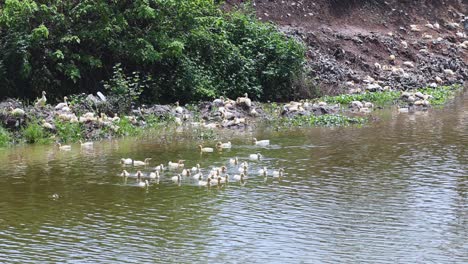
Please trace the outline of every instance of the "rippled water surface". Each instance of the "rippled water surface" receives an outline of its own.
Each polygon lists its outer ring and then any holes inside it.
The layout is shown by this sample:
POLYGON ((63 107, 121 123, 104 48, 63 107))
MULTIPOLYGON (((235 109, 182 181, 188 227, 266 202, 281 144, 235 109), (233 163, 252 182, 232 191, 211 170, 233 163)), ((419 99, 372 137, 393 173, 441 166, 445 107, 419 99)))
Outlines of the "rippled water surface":
MULTIPOLYGON (((207 263, 468 263, 468 98, 466 94, 444 109, 412 114, 382 113, 379 121, 362 128, 318 128, 281 132, 260 129, 251 133, 238 133, 225 135, 234 145, 231 151, 200 155, 196 149, 198 142, 181 139, 151 138, 96 143, 93 149, 83 150, 76 144, 71 152, 60 152, 50 146, 28 146, 0 150, 0 262, 62 262, 207 263), (151 165, 184 159, 186 166, 191 167, 198 163, 206 170, 211 167, 226 165, 229 158, 238 156, 241 162, 257 151, 265 157, 257 162, 250 162, 248 178, 244 183, 230 182, 227 186, 204 188, 184 180, 179 187, 170 180, 175 172, 165 172, 158 184, 152 183, 148 189, 137 187, 134 179, 125 180, 118 176, 122 169, 119 160, 123 156, 141 160, 152 157, 151 165), (271 171, 284 166, 286 174, 283 178, 264 178, 256 173, 264 165, 271 171), (263 148, 252 146, 252 136, 271 139, 271 146, 263 148)), ((228 174, 238 174, 236 166, 228 166, 228 174)), ((204 145, 214 145, 215 141, 204 141, 204 145)))

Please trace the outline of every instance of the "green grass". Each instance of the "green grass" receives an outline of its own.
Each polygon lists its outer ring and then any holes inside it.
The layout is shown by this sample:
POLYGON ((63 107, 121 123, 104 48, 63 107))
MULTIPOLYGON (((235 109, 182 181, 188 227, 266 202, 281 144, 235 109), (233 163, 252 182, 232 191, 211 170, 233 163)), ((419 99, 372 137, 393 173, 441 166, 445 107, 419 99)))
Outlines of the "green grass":
POLYGON ((57 132, 57 137, 63 142, 76 142, 84 138, 84 126, 80 123, 71 123, 67 121, 63 122, 56 119, 55 124, 57 132))
POLYGON ((10 133, 6 129, 1 126, 0 127, 0 147, 4 147, 9 145, 12 141, 13 138, 10 133))
POLYGON ((31 144, 36 143, 40 143, 42 144, 51 142, 50 135, 42 126, 35 122, 31 122, 26 127, 22 129, 21 134, 26 142, 31 144))

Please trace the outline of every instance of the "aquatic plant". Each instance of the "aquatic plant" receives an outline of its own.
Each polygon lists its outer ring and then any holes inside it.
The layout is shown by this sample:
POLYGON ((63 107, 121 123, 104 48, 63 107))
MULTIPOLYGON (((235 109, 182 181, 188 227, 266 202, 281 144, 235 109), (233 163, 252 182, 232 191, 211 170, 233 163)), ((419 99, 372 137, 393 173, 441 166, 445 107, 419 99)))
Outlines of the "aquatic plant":
POLYGON ((313 126, 322 127, 343 126, 347 126, 355 124, 360 125, 364 124, 368 122, 368 118, 356 117, 351 117, 343 115, 326 114, 317 116, 313 115, 298 115, 292 118, 288 118, 284 117, 272 121, 275 126, 279 128, 290 127, 304 127, 313 126))
POLYGON ((337 103, 341 104, 346 105, 354 101, 364 101, 371 102, 378 105, 384 105, 389 103, 393 103, 395 101, 400 97, 401 93, 400 91, 386 91, 382 92, 368 92, 357 94, 345 94, 334 96, 326 96, 318 99, 318 101, 322 101, 335 104, 337 103))
POLYGON ((417 90, 421 92, 424 94, 430 95, 429 102, 433 105, 442 105, 455 96, 456 92, 461 89, 462 86, 458 85, 452 85, 450 86, 441 86, 434 88, 428 87, 419 89, 417 90))

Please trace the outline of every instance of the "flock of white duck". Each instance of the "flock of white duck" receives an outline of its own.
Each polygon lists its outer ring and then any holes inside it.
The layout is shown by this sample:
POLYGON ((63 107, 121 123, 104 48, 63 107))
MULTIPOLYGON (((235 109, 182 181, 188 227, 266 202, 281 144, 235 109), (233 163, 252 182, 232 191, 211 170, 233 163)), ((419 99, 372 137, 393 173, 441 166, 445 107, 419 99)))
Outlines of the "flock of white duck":
MULTIPOLYGON (((270 177, 277 178, 283 177, 284 173, 284 169, 270 169, 263 167, 257 170, 252 168, 247 160, 242 162, 239 161, 238 157, 228 159, 226 166, 211 166, 208 168, 203 168, 198 164, 191 168, 187 168, 184 163, 184 159, 176 162, 169 161, 167 165, 161 164, 152 168, 147 172, 138 169, 135 173, 131 173, 124 169, 119 175, 127 182, 128 177, 136 180, 136 186, 140 187, 147 188, 152 184, 158 184, 163 177, 169 179, 175 184, 180 185, 183 183, 205 187, 223 187, 232 182, 237 182, 241 184, 245 184, 246 180, 255 175, 262 177, 266 180, 270 177)), ((135 168, 142 167, 149 169, 151 158, 147 158, 142 161, 129 158, 121 158, 120 163, 125 167, 131 167, 135 168)), ((230 149, 232 146, 231 142, 223 143, 219 141, 216 145, 217 150, 230 149)), ((254 162, 260 161, 263 156, 259 153, 248 155, 248 160, 254 162)), ((254 138, 253 141, 255 145, 264 147, 270 144, 270 140, 258 140, 254 138)), ((210 148, 199 145, 200 152, 205 153, 214 152, 214 148, 210 148)))

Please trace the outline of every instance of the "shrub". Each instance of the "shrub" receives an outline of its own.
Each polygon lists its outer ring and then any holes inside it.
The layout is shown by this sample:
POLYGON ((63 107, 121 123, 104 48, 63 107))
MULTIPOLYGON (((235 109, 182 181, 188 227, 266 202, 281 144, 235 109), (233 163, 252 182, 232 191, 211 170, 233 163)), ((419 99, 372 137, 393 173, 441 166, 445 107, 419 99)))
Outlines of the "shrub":
POLYGON ((155 0, 120 1, 90 0, 78 1, 64 0, 36 1, 30 0, 7 0, 0 4, 0 81, 5 87, 1 92, 0 97, 5 96, 35 99, 44 90, 58 98, 70 94, 96 92, 102 89, 104 80, 110 92, 118 94, 116 101, 122 102, 122 107, 128 108, 128 101, 138 99, 142 89, 141 98, 145 101, 173 102, 177 100, 184 102, 210 98, 220 95, 235 97, 247 92, 254 98, 265 100, 285 100, 291 98, 294 79, 301 75, 305 49, 303 45, 279 32, 273 25, 258 21, 250 11, 242 10, 227 13, 219 8, 218 1, 206 0, 181 0, 177 1, 155 0), (141 86, 146 79, 152 81, 146 86, 141 86))
POLYGON ((10 134, 6 129, 1 126, 0 127, 0 147, 4 147, 11 143, 12 138, 10 134))
POLYGON ((42 126, 35 122, 31 122, 22 130, 22 134, 24 138, 27 143, 46 143, 50 141, 49 138, 49 134, 42 126))
POLYGON ((57 135, 59 139, 63 142, 75 142, 79 140, 84 138, 84 128, 82 124, 80 123, 73 123, 66 121, 55 120, 55 126, 57 131, 57 135))

